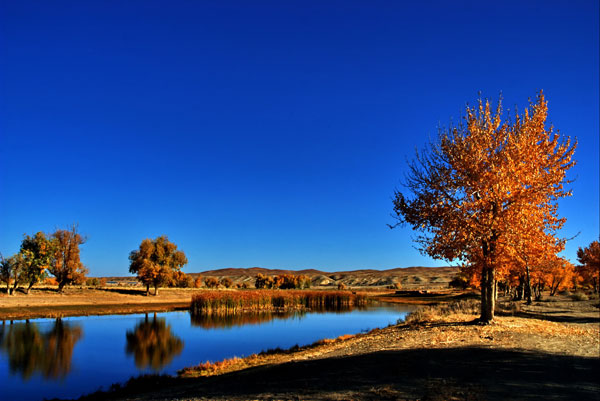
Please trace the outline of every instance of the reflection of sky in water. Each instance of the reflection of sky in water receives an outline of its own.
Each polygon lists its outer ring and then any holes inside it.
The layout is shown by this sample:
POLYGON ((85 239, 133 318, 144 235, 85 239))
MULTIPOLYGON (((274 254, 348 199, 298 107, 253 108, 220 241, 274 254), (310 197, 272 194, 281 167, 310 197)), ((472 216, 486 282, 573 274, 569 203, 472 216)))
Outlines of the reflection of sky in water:
MULTIPOLYGON (((141 325, 145 320, 145 314, 62 318, 66 326, 80 330, 78 340, 72 342, 67 349, 73 348, 71 363, 65 376, 54 379, 45 378, 42 370, 37 370, 28 378, 17 372, 10 374, 8 356, 5 350, 0 351, 0 376, 2 380, 1 399, 39 400, 45 398, 79 396, 144 373, 160 373, 175 374, 178 369, 209 360, 215 361, 234 356, 243 356, 276 347, 287 348, 297 344, 306 345, 323 338, 332 338, 345 334, 353 334, 394 323, 407 313, 402 307, 383 307, 340 313, 311 313, 283 316, 270 320, 260 317, 244 325, 236 324, 218 328, 215 322, 204 326, 192 325, 188 311, 159 313, 155 322, 153 313, 148 315, 149 326, 141 325), (126 332, 134 333, 137 329, 136 340, 129 339, 130 352, 126 352, 128 345, 126 332), (158 371, 151 367, 165 366, 158 371), (140 361, 155 361, 152 363, 140 363, 140 361), (183 348, 178 345, 176 341, 181 341, 183 348), (136 366, 136 351, 138 364, 140 368, 136 366)), ((50 333, 56 325, 55 319, 33 319, 32 323, 40 333, 50 333)), ((5 321, 4 334, 10 323, 5 321)), ((24 325, 22 321, 14 324, 24 325)))

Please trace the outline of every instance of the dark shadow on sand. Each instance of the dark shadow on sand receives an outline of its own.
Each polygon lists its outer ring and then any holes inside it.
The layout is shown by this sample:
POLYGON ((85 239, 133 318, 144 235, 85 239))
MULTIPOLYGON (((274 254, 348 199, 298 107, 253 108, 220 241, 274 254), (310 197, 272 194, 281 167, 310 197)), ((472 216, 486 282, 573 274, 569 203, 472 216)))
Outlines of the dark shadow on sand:
POLYGON ((444 349, 418 349, 376 352, 362 355, 285 363, 281 365, 264 366, 214 377, 191 379, 177 379, 165 377, 148 377, 132 381, 129 386, 114 393, 100 393, 84 398, 89 400, 104 399, 152 392, 152 397, 163 398, 215 397, 252 399, 260 397, 275 398, 327 398, 329 393, 340 393, 349 395, 354 399, 427 399, 431 400, 454 399, 483 400, 600 400, 600 359, 518 351, 473 347, 444 349))

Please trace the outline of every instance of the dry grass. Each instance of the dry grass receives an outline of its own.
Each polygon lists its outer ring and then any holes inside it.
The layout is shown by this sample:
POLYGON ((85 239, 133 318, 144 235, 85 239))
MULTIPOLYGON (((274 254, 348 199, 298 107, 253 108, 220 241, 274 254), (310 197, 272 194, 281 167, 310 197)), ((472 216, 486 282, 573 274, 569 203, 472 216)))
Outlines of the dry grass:
POLYGON ((268 311, 303 310, 307 309, 316 310, 337 310, 355 306, 361 306, 366 304, 368 299, 364 296, 345 291, 316 291, 294 290, 255 290, 253 291, 206 291, 196 294, 192 298, 190 309, 193 315, 226 315, 242 313, 268 311))
POLYGON ((448 316, 457 315, 478 315, 480 311, 480 301, 469 299, 471 300, 463 300, 451 303, 420 307, 416 310, 408 315, 404 321, 408 324, 418 324, 422 323, 442 320, 448 316))
POLYGON ((357 337, 357 335, 346 334, 333 339, 322 339, 315 342, 313 344, 301 347, 297 345, 285 350, 280 348, 266 350, 257 354, 253 354, 243 358, 234 357, 215 362, 207 361, 192 367, 182 369, 177 373, 181 377, 188 377, 211 376, 240 370, 255 366, 263 365, 267 363, 271 363, 276 359, 286 355, 294 354, 303 351, 314 349, 321 346, 341 343, 357 337))

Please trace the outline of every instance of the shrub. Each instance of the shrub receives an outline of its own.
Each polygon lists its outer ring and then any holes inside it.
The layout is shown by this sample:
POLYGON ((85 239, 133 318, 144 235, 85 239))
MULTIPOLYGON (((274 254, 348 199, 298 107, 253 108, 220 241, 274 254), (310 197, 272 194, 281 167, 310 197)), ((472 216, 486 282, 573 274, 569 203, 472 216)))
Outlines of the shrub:
POLYGON ((222 278, 220 282, 221 285, 226 288, 231 288, 233 284, 233 283, 232 279, 225 277, 226 278, 222 278))
POLYGON ((459 314, 476 315, 480 313, 480 301, 474 300, 463 300, 451 303, 420 307, 411 313, 406 317, 405 322, 411 324, 429 322, 452 315, 459 314))
POLYGON ((213 277, 206 277, 204 281, 206 287, 209 288, 218 288, 219 284, 219 280, 213 277))
POLYGON ((575 301, 585 301, 589 300, 589 298, 587 294, 581 291, 577 291, 579 292, 576 292, 571 295, 571 299, 575 301))

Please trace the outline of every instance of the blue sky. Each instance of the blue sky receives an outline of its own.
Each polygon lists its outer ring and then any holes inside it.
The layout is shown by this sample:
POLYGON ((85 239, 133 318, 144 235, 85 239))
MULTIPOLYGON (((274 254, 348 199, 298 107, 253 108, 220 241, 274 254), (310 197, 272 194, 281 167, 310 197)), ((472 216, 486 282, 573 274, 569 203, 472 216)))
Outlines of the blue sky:
POLYGON ((467 102, 474 103, 479 95, 496 99, 501 92, 506 108, 522 107, 543 88, 549 103, 549 119, 561 132, 578 138, 577 165, 571 172, 573 197, 560 202, 560 214, 567 218, 563 236, 579 235, 567 244, 565 255, 574 262, 576 250, 599 236, 599 1, 412 2, 290 1, 257 2, 195 1, 0 1, 0 252, 9 256, 17 251, 23 234, 51 230, 76 222, 89 239, 82 247, 82 259, 93 275, 126 275, 129 254, 144 238, 167 234, 188 256, 187 272, 226 267, 313 268, 328 270, 446 265, 421 255, 413 246, 410 228, 390 230, 393 194, 406 170, 406 160, 445 124, 460 117, 467 102))

